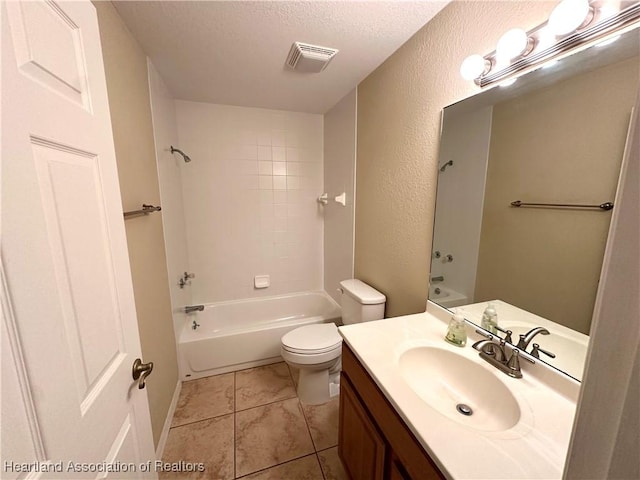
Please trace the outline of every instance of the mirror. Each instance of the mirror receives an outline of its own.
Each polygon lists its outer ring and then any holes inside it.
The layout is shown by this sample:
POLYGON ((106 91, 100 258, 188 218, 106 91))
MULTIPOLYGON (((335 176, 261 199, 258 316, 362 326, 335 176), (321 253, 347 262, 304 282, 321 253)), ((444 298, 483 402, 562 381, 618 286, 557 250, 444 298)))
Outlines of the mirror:
POLYGON ((611 44, 591 47, 522 77, 509 87, 495 87, 444 109, 441 136, 429 299, 448 309, 456 308, 470 321, 479 326, 489 301, 494 302, 499 328, 512 331, 513 344, 519 344, 520 336, 535 327, 544 327, 550 334, 540 333, 519 346, 531 354, 534 343, 539 345, 540 359, 580 380, 583 371, 590 326, 612 211, 597 207, 606 202, 614 202, 632 108, 638 93, 640 35, 636 28, 611 44), (572 205, 531 205, 512 206, 514 202, 572 205))

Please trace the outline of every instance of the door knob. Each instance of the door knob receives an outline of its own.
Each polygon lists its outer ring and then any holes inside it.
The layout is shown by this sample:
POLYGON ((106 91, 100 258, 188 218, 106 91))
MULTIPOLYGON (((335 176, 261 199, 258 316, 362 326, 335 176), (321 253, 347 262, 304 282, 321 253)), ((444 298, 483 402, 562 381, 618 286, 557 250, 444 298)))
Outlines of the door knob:
POLYGON ((138 386, 139 390, 145 388, 145 383, 146 379, 151 373, 153 369, 153 362, 146 363, 142 363, 141 359, 137 358, 133 363, 132 372, 132 376, 134 380, 139 380, 138 386))

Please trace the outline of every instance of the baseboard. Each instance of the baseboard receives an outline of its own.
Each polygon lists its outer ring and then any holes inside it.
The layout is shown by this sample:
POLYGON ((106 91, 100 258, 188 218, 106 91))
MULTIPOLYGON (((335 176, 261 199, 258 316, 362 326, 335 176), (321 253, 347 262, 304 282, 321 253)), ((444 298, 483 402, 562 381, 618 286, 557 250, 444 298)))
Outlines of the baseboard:
POLYGON ((182 381, 179 379, 176 385, 172 399, 163 428, 158 444, 156 451, 156 459, 161 460, 164 450, 168 436, 172 421, 178 401, 182 385, 182 381))

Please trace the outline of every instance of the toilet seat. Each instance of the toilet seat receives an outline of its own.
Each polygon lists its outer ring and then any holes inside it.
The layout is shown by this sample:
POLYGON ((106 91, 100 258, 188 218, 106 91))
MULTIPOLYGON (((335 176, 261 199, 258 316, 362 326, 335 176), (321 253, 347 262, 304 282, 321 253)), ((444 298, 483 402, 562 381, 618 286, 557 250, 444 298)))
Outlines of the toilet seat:
POLYGON ((281 341, 282 349, 293 354, 304 355, 317 355, 331 352, 335 350, 340 350, 342 342, 342 338, 339 334, 335 323, 326 323, 324 324, 318 324, 308 325, 294 329, 283 336, 281 341))

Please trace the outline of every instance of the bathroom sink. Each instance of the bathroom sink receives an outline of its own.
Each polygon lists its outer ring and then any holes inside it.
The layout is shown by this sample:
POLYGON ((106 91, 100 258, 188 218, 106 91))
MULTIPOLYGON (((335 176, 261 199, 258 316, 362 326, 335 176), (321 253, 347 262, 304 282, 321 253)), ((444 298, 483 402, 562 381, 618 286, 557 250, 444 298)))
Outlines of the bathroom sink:
POLYGON ((513 427, 519 422, 521 415, 520 406, 512 393, 497 377, 481 365, 461 355, 443 348, 427 346, 409 348, 401 353, 398 360, 401 376, 413 391, 428 405, 443 415, 466 426, 480 430, 497 432, 507 430, 513 427))

